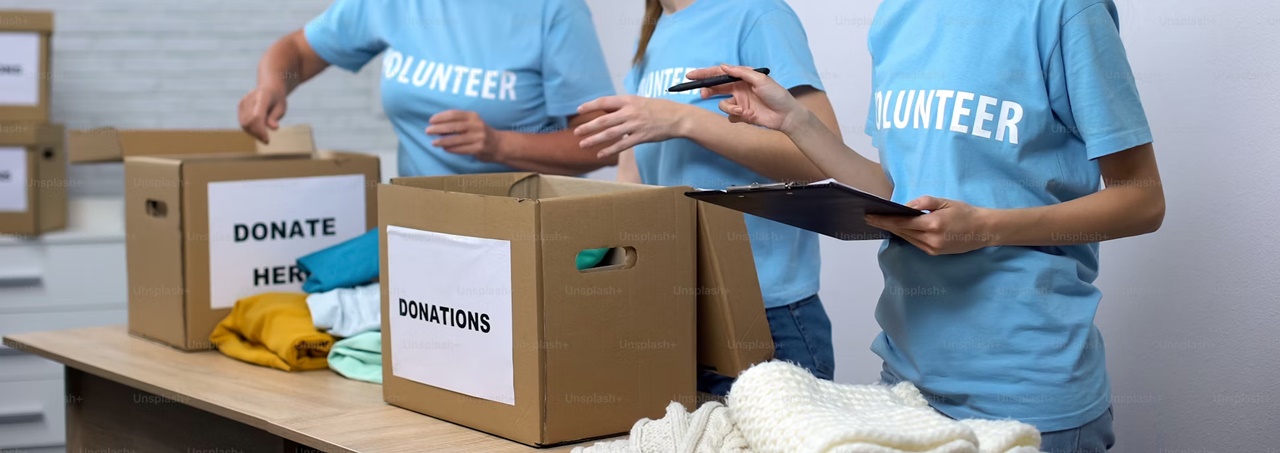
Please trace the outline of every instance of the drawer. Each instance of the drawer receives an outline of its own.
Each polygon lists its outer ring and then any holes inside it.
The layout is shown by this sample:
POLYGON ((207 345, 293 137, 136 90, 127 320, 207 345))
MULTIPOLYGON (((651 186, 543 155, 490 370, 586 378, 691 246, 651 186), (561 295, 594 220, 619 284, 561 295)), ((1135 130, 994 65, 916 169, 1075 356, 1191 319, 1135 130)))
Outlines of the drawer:
POLYGON ((30 244, 0 246, 0 293, 0 314, 12 314, 28 312, 90 310, 124 306, 128 296, 124 242, 102 242, 98 243, 30 244))
POLYGON ((77 328, 110 325, 122 325, 127 323, 127 309, 123 305, 119 308, 100 310, 73 312, 29 313, 7 314, 0 317, 0 337, 18 333, 41 331, 73 329, 77 328))
POLYGON ((14 448, 59 445, 65 443, 65 394, 63 379, 58 379, 0 383, 0 448, 14 448))
POLYGON ((62 379, 62 366, 57 363, 47 360, 35 355, 26 353, 6 346, 0 346, 0 384, 8 382, 56 379, 62 379))
MULTIPOLYGON (((104 325, 123 324, 127 323, 127 311, 124 307, 117 309, 59 313, 25 313, 0 315, 0 336, 26 332, 69 329, 104 325)), ((0 346, 0 383, 9 382, 61 378, 61 365, 5 346, 0 346)))

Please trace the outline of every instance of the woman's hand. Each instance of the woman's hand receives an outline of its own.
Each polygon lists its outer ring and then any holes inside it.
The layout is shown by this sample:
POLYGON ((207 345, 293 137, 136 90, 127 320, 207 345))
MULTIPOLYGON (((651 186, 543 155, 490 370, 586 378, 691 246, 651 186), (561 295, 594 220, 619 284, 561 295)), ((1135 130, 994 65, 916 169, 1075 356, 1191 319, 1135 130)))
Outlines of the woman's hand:
POLYGON ((613 143, 598 153, 599 159, 630 149, 639 144, 663 141, 685 135, 682 131, 684 123, 681 109, 687 106, 670 101, 633 96, 609 96, 600 98, 582 105, 578 108, 579 115, 602 110, 606 114, 575 129, 574 133, 579 137, 586 137, 579 144, 584 150, 609 143, 613 143))
POLYGON ((732 96, 720 103, 719 108, 730 116, 731 122, 743 122, 775 130, 781 131, 785 133, 792 129, 808 111, 788 90, 769 77, 746 67, 722 65, 721 66, 696 70, 688 73, 687 77, 692 80, 699 80, 724 75, 729 75, 742 79, 742 81, 703 89, 701 95, 705 100, 715 96, 732 96))
POLYGON ((269 131, 278 130, 280 119, 285 115, 287 106, 287 90, 282 87, 264 87, 260 86, 244 96, 239 104, 238 115, 241 127, 246 132, 264 143, 269 143, 269 131))
POLYGON ((927 214, 914 217, 866 215, 868 225, 885 230, 904 239, 931 255, 959 254, 998 244, 1000 235, 992 230, 991 219, 996 210, 976 207, 962 202, 925 196, 906 204, 915 209, 931 211, 927 214))
POLYGON ((448 110, 435 115, 429 120, 430 126, 425 130, 426 134, 437 137, 431 144, 452 154, 471 155, 484 162, 497 162, 500 157, 500 134, 484 122, 476 112, 456 110, 448 110))

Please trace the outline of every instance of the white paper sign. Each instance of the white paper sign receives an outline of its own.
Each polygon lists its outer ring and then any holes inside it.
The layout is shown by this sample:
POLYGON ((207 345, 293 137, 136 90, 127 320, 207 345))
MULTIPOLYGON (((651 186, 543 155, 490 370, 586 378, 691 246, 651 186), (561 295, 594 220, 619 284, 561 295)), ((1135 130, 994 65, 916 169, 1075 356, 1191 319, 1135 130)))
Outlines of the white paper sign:
POLYGON ((35 106, 39 104, 40 84, 40 37, 37 33, 23 32, 0 32, 0 105, 35 106))
POLYGON ((295 265, 298 258, 356 237, 367 231, 365 177, 358 175, 346 175, 221 182, 208 183, 211 308, 232 308, 237 299, 268 292, 300 292, 305 276, 295 265))
POLYGON ((388 226, 388 281, 393 375, 438 388, 510 405, 515 405, 511 280, 511 249, 509 241, 460 236, 388 226))
POLYGON ((25 212, 28 208, 28 189, 27 160, 28 156, 25 148, 17 147, 0 147, 0 212, 25 212))

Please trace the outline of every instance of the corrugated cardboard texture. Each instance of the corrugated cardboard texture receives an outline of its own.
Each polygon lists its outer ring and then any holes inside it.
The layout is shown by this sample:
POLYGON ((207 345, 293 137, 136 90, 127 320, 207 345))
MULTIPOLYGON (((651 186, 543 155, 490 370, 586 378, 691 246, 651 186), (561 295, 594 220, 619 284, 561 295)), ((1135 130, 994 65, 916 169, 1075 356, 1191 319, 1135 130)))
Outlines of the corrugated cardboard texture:
POLYGON ((0 234, 35 235, 65 228, 67 212, 67 185, 65 153, 63 136, 65 131, 62 125, 25 123, 0 123, 0 146, 21 146, 26 148, 28 185, 27 198, 28 211, 19 213, 0 213, 0 234))
POLYGON ((751 365, 772 359, 774 353, 774 346, 766 314, 744 219, 741 213, 707 203, 698 202, 698 363, 720 374, 735 377, 751 365))
POLYGON ((171 345, 186 345, 184 268, 182 245, 184 240, 182 218, 184 207, 182 193, 181 162, 173 160, 148 159, 128 162, 125 166, 126 256, 129 288, 128 307, 128 326, 131 334, 171 345))
MULTIPOLYGON (((423 385, 392 375, 390 304, 388 286, 383 284, 384 399, 389 403, 464 425, 477 428, 506 438, 535 443, 540 436, 542 388, 541 350, 537 346, 540 335, 541 315, 538 296, 540 292, 536 260, 539 244, 528 236, 537 233, 536 204, 506 197, 479 197, 464 193, 424 190, 398 185, 379 186, 379 204, 388 207, 380 212, 382 282, 388 282, 386 226, 391 225, 450 234, 511 241, 513 342, 530 347, 518 348, 513 354, 516 404, 512 406, 423 385)), ((476 179, 485 183, 501 183, 502 177, 476 179)))
POLYGON ((212 309, 209 297, 209 241, 207 195, 209 182, 353 174, 364 174, 366 178, 366 223, 371 227, 377 223, 375 185, 380 179, 378 158, 370 156, 346 153, 328 152, 312 155, 248 156, 225 155, 219 156, 130 157, 126 161, 126 195, 129 268, 130 280, 130 330, 137 335, 158 340, 184 350, 211 349, 208 337, 215 325, 229 313, 229 309, 212 309), (158 224, 146 216, 146 199, 162 196, 168 205, 169 224, 158 224), (177 247, 164 240, 158 248, 152 248, 149 228, 168 228, 179 227, 177 247), (135 292, 141 287, 159 288, 163 294, 178 293, 177 297, 143 297, 135 292), (134 313, 134 297, 143 303, 165 304, 164 308, 134 313), (163 191, 154 191, 132 178, 135 173, 165 187, 163 191), (168 173, 158 175, 146 173, 151 167, 178 168, 176 178, 168 173), (173 326, 184 326, 181 334, 174 337, 173 326), (175 256, 181 265, 174 265, 175 256), (135 281, 135 273, 142 277, 135 281), (176 277, 170 272, 181 272, 176 277))
POLYGON ((73 130, 68 133, 68 152, 71 163, 118 162, 128 157, 149 156, 245 154, 288 154, 309 153, 315 150, 312 128, 306 124, 280 128, 270 133, 270 144, 261 143, 242 131, 213 129, 201 130, 119 130, 112 128, 73 130))
POLYGON ((569 346, 545 349, 546 391, 546 422, 543 443, 557 443, 625 432, 640 418, 661 419, 667 402, 680 401, 692 406, 696 395, 696 299, 691 291, 681 291, 695 286, 694 205, 682 194, 687 188, 647 188, 568 178, 542 177, 541 218, 544 344, 569 346), (581 250, 607 247, 635 250, 633 267, 580 273, 575 267, 575 258, 581 250), (584 195, 597 190, 608 195, 584 195))
POLYGON ((531 445, 549 445, 625 432, 642 417, 660 417, 669 400, 693 401, 695 383, 695 298, 675 294, 674 287, 694 285, 693 206, 680 188, 658 188, 540 176, 524 173, 397 179, 379 189, 383 281, 384 397, 389 403, 531 445), (392 374, 390 311, 385 229, 391 225, 439 232, 512 241, 512 271, 516 405, 509 406, 416 383, 392 374), (579 273, 573 259, 582 248, 634 247, 634 267, 579 273))
POLYGON ((39 69, 40 79, 40 87, 39 102, 37 106, 0 106, 0 121, 28 121, 42 123, 50 122, 50 107, 51 79, 48 75, 52 73, 51 42, 51 37, 54 26, 53 12, 44 11, 26 11, 0 10, 0 32, 34 32, 41 35, 39 52, 41 56, 39 69))

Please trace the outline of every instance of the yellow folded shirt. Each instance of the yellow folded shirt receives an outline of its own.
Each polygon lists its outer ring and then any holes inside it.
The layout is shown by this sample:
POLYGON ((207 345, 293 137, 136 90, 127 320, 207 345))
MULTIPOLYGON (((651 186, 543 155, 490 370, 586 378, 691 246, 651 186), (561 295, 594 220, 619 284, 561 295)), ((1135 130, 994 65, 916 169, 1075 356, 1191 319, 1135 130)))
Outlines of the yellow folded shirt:
POLYGON ((277 293, 268 293, 242 299, 237 302, 229 315, 216 326, 209 340, 225 355, 250 363, 271 367, 286 371, 300 371, 324 369, 328 367, 327 356, 334 341, 333 337, 315 328, 306 301, 307 294, 277 293))

